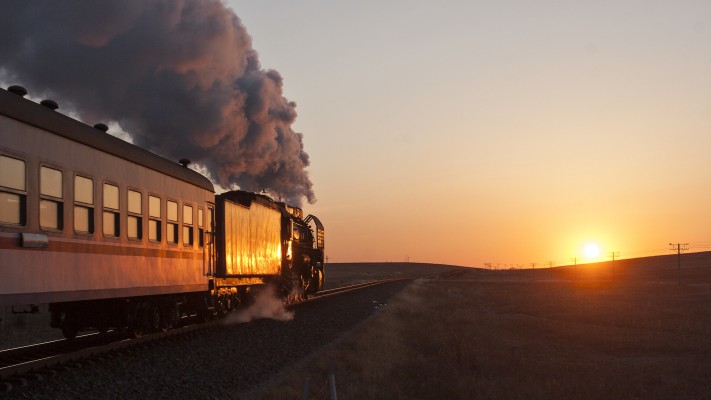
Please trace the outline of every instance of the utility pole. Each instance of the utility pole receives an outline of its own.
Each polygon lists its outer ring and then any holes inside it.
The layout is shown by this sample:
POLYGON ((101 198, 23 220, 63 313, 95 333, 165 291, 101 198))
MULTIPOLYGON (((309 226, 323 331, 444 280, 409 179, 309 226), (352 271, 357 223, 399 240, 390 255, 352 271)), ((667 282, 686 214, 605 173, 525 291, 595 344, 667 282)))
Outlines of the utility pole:
POLYGON ((678 255, 678 285, 682 284, 681 283, 680 264, 681 259, 680 256, 682 251, 684 251, 688 250, 689 243, 683 243, 685 244, 677 243, 678 244, 669 243, 671 250, 676 251, 678 255))
POLYGON ((577 257, 573 257, 572 259, 574 262, 574 281, 577 280, 577 257))
POLYGON ((612 280, 614 283, 614 262, 616 257, 620 258, 619 257, 620 253, 615 251, 613 251, 612 253, 611 251, 612 265, 612 269, 611 267, 612 275, 612 280))

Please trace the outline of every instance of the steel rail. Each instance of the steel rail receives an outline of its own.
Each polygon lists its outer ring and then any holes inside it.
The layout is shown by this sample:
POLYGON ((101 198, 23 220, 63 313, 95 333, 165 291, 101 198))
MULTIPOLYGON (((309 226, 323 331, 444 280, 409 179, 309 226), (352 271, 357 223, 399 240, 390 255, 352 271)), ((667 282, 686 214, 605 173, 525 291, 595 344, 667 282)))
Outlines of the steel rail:
POLYGON ((319 291, 315 296, 307 298, 309 299, 296 304, 304 302, 332 296, 339 294, 374 286, 395 282, 410 280, 415 278, 393 278, 391 279, 379 280, 366 282, 342 287, 329 289, 319 291))
MULTIPOLYGON (((28 380, 37 379, 37 375, 54 374, 57 369, 73 365, 81 365, 82 361, 156 341, 190 334, 209 329, 214 329, 224 326, 222 317, 202 323, 195 323, 175 328, 169 331, 152 333, 136 338, 130 338, 127 333, 119 331, 110 331, 104 334, 94 333, 82 335, 72 340, 61 339, 10 349, 0 350, 0 393, 3 389, 3 383, 6 391, 12 390, 14 384, 26 385, 28 380)), ((320 291, 316 295, 300 301, 288 304, 287 308, 327 299, 331 297, 384 284, 414 279, 412 278, 399 278, 368 282, 320 291)))

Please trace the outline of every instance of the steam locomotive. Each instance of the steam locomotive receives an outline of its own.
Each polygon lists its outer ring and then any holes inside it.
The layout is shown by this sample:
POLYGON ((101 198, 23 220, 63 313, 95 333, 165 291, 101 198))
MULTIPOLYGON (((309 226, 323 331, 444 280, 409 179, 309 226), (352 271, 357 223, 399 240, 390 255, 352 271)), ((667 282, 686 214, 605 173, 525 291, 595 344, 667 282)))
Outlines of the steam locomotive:
POLYGON ((273 283, 284 298, 315 294, 324 283, 324 227, 319 219, 311 215, 304 218, 302 210, 260 194, 232 191, 216 195, 213 184, 204 176, 186 167, 190 161, 172 162, 106 133, 108 128, 103 123, 91 127, 57 112, 57 103, 47 99, 38 104, 25 98, 26 89, 13 85, 7 90, 0 89, 0 307, 29 307, 34 310, 38 304, 49 304, 52 327, 61 329, 65 337, 74 338, 81 330, 123 328, 139 335, 148 330, 169 330, 184 315, 201 315, 208 318, 223 314, 249 301, 257 289, 273 283))

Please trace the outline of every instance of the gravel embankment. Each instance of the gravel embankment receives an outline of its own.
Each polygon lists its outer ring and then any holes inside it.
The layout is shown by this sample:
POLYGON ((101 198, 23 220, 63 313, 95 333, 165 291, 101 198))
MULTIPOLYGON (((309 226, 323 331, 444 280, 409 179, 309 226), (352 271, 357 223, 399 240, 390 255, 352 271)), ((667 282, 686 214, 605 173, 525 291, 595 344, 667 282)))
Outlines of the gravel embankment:
POLYGON ((388 279, 411 278, 444 273, 449 271, 462 270, 469 270, 468 268, 448 265, 416 263, 394 263, 336 263, 326 264, 325 269, 325 288, 335 288, 365 282, 388 279))
POLYGON ((258 320, 245 324, 229 326, 184 340, 153 344, 139 350, 133 350, 105 359, 96 360, 82 367, 60 372, 56 376, 0 396, 9 399, 76 399, 80 398, 105 399, 235 399, 265 383, 279 371, 292 365, 337 339, 373 314, 381 306, 409 283, 396 282, 349 293, 312 303, 294 306, 295 318, 291 321, 258 320))

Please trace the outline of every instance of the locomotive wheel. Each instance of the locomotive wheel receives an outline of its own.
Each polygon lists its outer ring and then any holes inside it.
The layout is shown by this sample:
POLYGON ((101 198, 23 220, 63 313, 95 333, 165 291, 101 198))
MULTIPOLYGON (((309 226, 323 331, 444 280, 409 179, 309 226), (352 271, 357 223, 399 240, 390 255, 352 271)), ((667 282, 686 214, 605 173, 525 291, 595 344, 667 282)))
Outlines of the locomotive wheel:
POLYGON ((317 284, 316 291, 320 290, 323 286, 324 282, 324 275, 323 268, 317 268, 317 284))
POLYGON ((138 325, 131 327, 131 333, 134 338, 138 338, 142 337, 144 333, 144 329, 143 326, 139 325, 138 325))
POLYGON ((224 318, 227 314, 229 310, 228 307, 229 307, 228 300, 224 298, 222 298, 217 301, 217 306, 214 313, 214 318, 216 319, 220 319, 224 318))
POLYGON ((197 311, 197 315, 198 321, 204 322, 208 322, 217 319, 218 315, 218 310, 219 306, 218 302, 214 307, 208 307, 207 305, 197 311))
POLYGON ((152 305, 149 310, 149 318, 146 322, 150 331, 156 331, 160 329, 162 330, 161 317, 161 311, 159 307, 155 305, 152 305))
POLYGON ((145 328, 145 314, 147 310, 141 305, 134 310, 131 321, 129 325, 129 330, 134 338, 138 338, 143 336, 145 328))
POLYGON ((300 281, 301 290, 300 291, 300 296, 301 300, 306 300, 311 296, 313 292, 312 288, 313 282, 313 278, 308 275, 302 275, 300 281))
POLYGON ((203 309, 205 310, 200 310, 197 314, 198 321, 204 322, 208 322, 216 318, 216 313, 214 310, 210 309, 203 309))
POLYGON ((304 291, 304 297, 306 298, 311 297, 316 294, 321 286, 323 279, 322 271, 314 266, 313 265, 307 275, 302 275, 302 284, 304 291))
POLYGON ((210 298, 205 297, 202 302, 201 306, 196 311, 197 319, 198 321, 207 322, 215 318, 216 314, 215 308, 210 298))
POLYGON ((161 309, 161 313, 160 330, 163 332, 173 329, 177 323, 177 317, 172 311, 170 306, 165 305, 161 309))
POLYGON ((279 282, 279 287, 278 289, 280 297, 285 300, 285 303, 290 303, 294 301, 295 294, 293 293, 293 289, 295 286, 293 282, 284 279, 279 282))
POLYGON ((70 340, 75 339, 78 334, 78 328, 76 324, 76 323, 71 322, 67 322, 61 329, 63 334, 65 338, 70 340))
POLYGON ((62 313, 61 320, 61 329, 63 336, 67 339, 75 339, 79 331, 79 326, 76 319, 76 316, 72 313, 66 311, 62 313))

